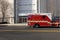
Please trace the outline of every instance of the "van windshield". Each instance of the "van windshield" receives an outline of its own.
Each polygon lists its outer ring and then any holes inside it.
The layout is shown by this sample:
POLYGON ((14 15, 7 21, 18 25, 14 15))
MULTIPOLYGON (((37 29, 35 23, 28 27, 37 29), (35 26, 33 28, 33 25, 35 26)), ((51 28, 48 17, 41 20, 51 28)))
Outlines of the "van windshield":
POLYGON ((52 21, 60 20, 60 17, 58 16, 56 16, 52 18, 52 21))

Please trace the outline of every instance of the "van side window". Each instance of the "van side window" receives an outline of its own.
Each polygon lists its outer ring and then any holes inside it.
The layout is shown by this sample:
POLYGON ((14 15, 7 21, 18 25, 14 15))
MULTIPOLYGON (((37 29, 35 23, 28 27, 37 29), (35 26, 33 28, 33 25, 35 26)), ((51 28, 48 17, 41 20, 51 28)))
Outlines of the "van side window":
POLYGON ((47 16, 42 16, 44 18, 47 16))

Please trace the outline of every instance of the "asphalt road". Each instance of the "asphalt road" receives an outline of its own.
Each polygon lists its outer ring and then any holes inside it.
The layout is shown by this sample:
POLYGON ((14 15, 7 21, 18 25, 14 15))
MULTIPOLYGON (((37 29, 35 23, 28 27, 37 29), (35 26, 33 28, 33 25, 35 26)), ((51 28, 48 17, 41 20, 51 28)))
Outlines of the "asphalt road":
POLYGON ((13 27, 4 27, 0 28, 0 40, 60 40, 60 28, 36 28, 24 27, 20 26, 22 27, 17 27, 13 26, 15 27, 11 26, 13 27), (36 30, 37 30, 37 31, 36 32, 36 30))
POLYGON ((9 26, 7 27, 0 27, 0 30, 60 30, 60 28, 32 28, 28 26, 9 26))
POLYGON ((0 40, 60 40, 60 33, 59 33, 52 32, 54 33, 47 32, 42 32, 44 33, 40 32, 36 33, 38 32, 34 33, 36 32, 0 32, 0 40))

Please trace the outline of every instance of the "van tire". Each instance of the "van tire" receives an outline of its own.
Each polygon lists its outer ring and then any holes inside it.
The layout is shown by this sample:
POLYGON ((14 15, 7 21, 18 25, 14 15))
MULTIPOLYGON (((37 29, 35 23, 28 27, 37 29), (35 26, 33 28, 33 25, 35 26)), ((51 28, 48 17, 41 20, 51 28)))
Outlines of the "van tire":
POLYGON ((58 26, 60 29, 60 24, 58 26))
POLYGON ((36 28, 39 28, 39 24, 36 24, 32 27, 36 28))

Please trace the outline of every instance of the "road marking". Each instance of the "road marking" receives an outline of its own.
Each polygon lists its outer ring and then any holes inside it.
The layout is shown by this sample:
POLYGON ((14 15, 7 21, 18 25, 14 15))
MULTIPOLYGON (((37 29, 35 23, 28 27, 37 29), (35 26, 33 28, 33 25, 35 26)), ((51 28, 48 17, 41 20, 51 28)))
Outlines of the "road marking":
POLYGON ((0 32, 60 32, 60 30, 0 30, 0 32))

